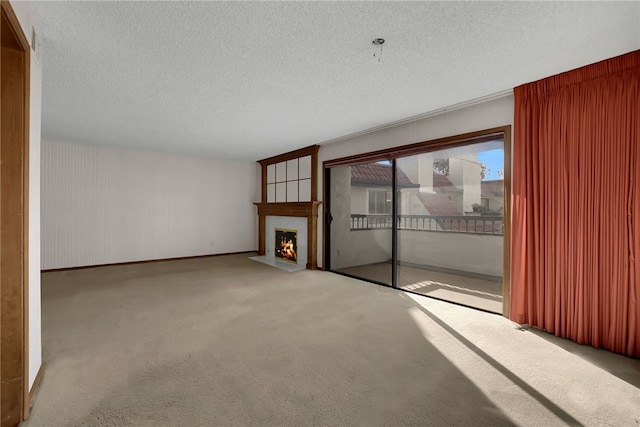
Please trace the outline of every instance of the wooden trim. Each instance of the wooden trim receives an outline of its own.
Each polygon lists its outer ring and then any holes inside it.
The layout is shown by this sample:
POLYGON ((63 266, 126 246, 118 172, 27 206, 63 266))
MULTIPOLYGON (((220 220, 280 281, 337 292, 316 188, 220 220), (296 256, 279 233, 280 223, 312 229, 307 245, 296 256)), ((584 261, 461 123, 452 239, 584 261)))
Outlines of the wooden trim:
POLYGON ((258 255, 265 255, 266 251, 266 244, 265 240, 266 232, 266 216, 280 216, 303 217, 307 217, 307 236, 308 240, 307 244, 308 248, 307 261, 306 268, 312 270, 318 269, 317 262, 317 221, 319 206, 322 202, 316 201, 312 202, 267 203, 253 203, 258 207, 259 225, 258 235, 259 239, 259 244, 258 255))
POLYGON ((319 149, 319 145, 313 145, 307 147, 289 152, 261 160, 257 162, 263 166, 266 166, 272 164, 278 163, 297 158, 304 157, 308 155, 315 156, 317 155, 319 149))
POLYGON ((30 52, 30 46, 28 42, 26 37, 22 31, 21 26, 18 19, 14 12, 9 0, 0 0, 0 9, 4 12, 6 17, 9 21, 11 29, 21 51, 28 53, 30 52))
MULTIPOLYGON (((261 198, 261 203, 267 203, 267 169, 269 165, 275 164, 291 160, 298 159, 302 157, 311 156, 311 191, 310 196, 311 202, 317 201, 317 190, 318 184, 317 180, 318 162, 318 152, 320 147, 317 145, 307 147, 280 155, 258 161, 261 166, 261 187, 262 191, 261 198)), ((288 177, 283 181, 275 181, 278 182, 285 182, 288 177)), ((299 185, 301 179, 297 179, 299 185)))
POLYGON ((318 201, 318 196, 317 198, 318 193, 317 188, 318 190, 318 158, 317 153, 320 146, 316 146, 316 151, 312 154, 311 159, 311 201, 318 201))
POLYGON ((235 252, 211 254, 200 255, 180 257, 165 258, 148 260, 132 261, 122 262, 116 263, 98 264, 85 266, 69 267, 51 269, 41 270, 42 273, 65 271, 69 271, 101 267, 143 264, 148 263, 163 262, 184 260, 211 257, 242 254, 249 254, 257 251, 238 251, 240 252, 235 252))
POLYGON ((318 204, 314 204, 314 213, 308 216, 307 217, 307 226, 308 248, 308 254, 306 268, 312 270, 317 270, 317 235, 318 217, 317 213, 318 209, 318 204))
POLYGON ((258 207, 258 255, 264 256, 266 252, 266 237, 265 233, 266 227, 266 215, 260 215, 260 210, 258 207))
POLYGON ((298 202, 276 203, 254 203, 258 208, 258 215, 275 216, 281 216, 304 217, 315 214, 317 217, 318 207, 322 202, 315 201, 317 202, 298 202))
POLYGON ((268 202, 267 201, 267 166, 265 165, 261 165, 261 201, 264 203, 268 202))
POLYGON ((364 153, 331 160, 327 160, 323 162, 323 168, 330 167, 359 164, 404 157, 411 155, 423 153, 476 143, 487 142, 501 136, 506 132, 506 127, 503 126, 479 131, 472 132, 459 135, 421 142, 364 153))
POLYGON ((24 133, 25 137, 23 151, 23 201, 24 205, 23 210, 23 318, 24 344, 24 356, 23 377, 25 381, 23 391, 23 420, 27 419, 30 411, 29 398, 29 353, 29 254, 29 191, 30 187, 29 174, 30 140, 30 48, 27 43, 27 50, 24 56, 25 63, 24 110, 24 133))
POLYGON ((27 411, 27 415, 30 410, 34 402, 37 395, 42 378, 44 374, 45 369, 45 365, 42 363, 34 381, 33 385, 27 395, 26 405, 27 411))
POLYGON ((0 271, 1 291, 0 317, 2 321, 0 335, 2 373, 1 377, 2 425, 17 425, 28 416, 29 353, 28 342, 28 285, 29 256, 28 239, 29 215, 29 135, 30 97, 30 47, 11 5, 7 0, 1 0, 0 5, 2 58, 0 62, 2 86, 2 125, 0 158, 1 162, 0 197, 2 231, 0 239, 0 252, 2 267, 0 271))
POLYGON ((512 133, 511 126, 506 126, 504 134, 504 200, 503 223, 503 286, 502 290, 503 304, 503 315, 508 318, 510 309, 510 265, 511 233, 511 160, 512 152, 511 139, 512 133))
POLYGON ((327 266, 326 259, 327 248, 326 246, 328 229, 327 228, 327 217, 329 212, 330 206, 330 200, 328 200, 327 182, 327 178, 326 174, 327 168, 323 166, 322 171, 322 191, 324 204, 322 212, 323 212, 322 219, 323 230, 322 235, 322 267, 323 271, 327 266))

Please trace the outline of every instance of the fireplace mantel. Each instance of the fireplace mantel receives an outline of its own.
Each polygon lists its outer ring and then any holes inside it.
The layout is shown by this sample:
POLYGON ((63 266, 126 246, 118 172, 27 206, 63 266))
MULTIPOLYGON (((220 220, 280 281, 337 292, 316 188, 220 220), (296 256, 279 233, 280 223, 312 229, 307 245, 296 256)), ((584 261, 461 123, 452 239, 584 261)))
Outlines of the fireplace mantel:
POLYGON ((306 269, 317 270, 317 222, 319 206, 323 202, 315 201, 311 202, 288 202, 278 203, 254 202, 258 209, 259 223, 258 255, 265 255, 265 238, 266 216, 274 216, 307 217, 308 251, 306 269))

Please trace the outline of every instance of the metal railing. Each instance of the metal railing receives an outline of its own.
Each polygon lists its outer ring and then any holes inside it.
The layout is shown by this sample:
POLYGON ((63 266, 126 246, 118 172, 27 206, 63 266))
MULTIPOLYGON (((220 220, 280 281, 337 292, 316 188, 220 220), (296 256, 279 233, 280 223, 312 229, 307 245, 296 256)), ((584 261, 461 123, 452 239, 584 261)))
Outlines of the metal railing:
MULTIPOLYGON (((477 234, 499 235, 503 235, 503 216, 448 216, 426 215, 399 215, 397 227, 401 230, 436 231, 477 234)), ((391 215, 383 215, 351 214, 351 230, 363 230, 392 229, 393 220, 391 215)))

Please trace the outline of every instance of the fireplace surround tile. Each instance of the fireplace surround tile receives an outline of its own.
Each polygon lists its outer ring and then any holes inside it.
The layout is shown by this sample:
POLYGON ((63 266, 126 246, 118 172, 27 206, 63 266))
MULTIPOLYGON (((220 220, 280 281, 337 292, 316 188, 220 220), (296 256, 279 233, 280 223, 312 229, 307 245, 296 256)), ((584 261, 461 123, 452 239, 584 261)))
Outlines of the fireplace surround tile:
POLYGON ((282 216, 267 216, 265 226, 265 256, 275 258, 275 229, 297 230, 297 264, 304 266, 306 265, 308 256, 308 245, 307 218, 282 216))
POLYGON ((311 269, 317 269, 317 228, 318 212, 321 202, 293 202, 291 203, 253 203, 258 207, 259 227, 259 242, 258 254, 262 256, 269 255, 273 257, 273 247, 275 236, 275 228, 286 228, 298 230, 298 251, 300 252, 301 241, 303 236, 305 241, 304 256, 299 252, 298 263, 306 263, 306 268, 311 269), (266 253, 269 248, 271 253, 266 253), (267 218, 271 218, 268 224, 267 218))

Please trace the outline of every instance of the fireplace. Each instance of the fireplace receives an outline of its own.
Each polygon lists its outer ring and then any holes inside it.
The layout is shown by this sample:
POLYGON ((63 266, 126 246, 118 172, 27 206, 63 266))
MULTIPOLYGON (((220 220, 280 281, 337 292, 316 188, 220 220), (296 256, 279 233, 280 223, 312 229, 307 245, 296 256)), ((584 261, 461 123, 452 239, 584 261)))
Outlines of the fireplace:
POLYGON ((276 259, 297 264, 298 253, 297 238, 297 230, 275 228, 275 247, 274 254, 276 259))
POLYGON ((258 256, 267 256, 274 260, 282 260, 276 256, 274 249, 276 240, 275 229, 288 230, 297 230, 296 263, 310 269, 317 269, 317 226, 318 208, 321 202, 299 202, 297 203, 257 203, 259 220, 259 245, 258 256))
POLYGON ((280 268, 300 267, 313 270, 317 269, 318 223, 318 212, 320 204, 317 195, 318 182, 317 175, 319 145, 314 145, 258 161, 261 166, 261 201, 254 203, 257 207, 258 219, 258 256, 273 262, 281 260, 290 261, 286 263, 278 263, 280 268), (282 252, 282 236, 276 236, 276 229, 284 232, 284 244, 289 250, 282 252), (296 234, 287 235, 288 231, 296 234))

